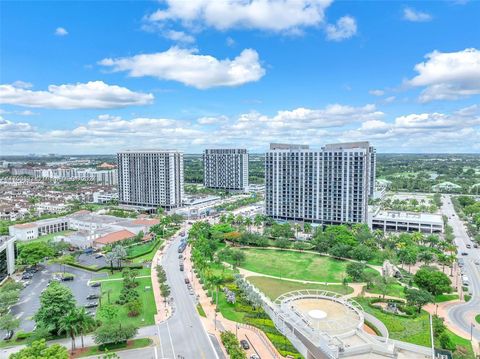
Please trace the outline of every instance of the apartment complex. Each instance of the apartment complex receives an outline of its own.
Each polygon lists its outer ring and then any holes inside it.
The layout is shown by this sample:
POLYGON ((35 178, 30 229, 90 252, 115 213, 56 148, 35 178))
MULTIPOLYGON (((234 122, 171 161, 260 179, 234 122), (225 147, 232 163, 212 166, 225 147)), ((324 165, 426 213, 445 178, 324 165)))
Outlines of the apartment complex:
POLYGON ((181 206, 184 193, 183 153, 175 150, 154 150, 132 151, 128 150, 117 153, 118 169, 118 185, 119 203, 138 206, 151 207, 156 207, 160 206, 168 209, 181 206))
POLYGON ((368 198, 374 194, 376 156, 374 148, 367 142, 328 144, 320 150, 312 150, 306 145, 271 144, 265 159, 265 200, 266 214, 275 219, 302 221, 322 224, 367 223, 368 215, 368 198))
POLYGON ((245 192, 248 188, 248 153, 246 149, 206 149, 203 154, 204 176, 204 183, 205 187, 230 191, 238 191, 245 192))
POLYGON ((25 175, 40 179, 72 180, 80 180, 92 182, 108 186, 113 186, 117 184, 117 179, 118 177, 116 169, 102 170, 98 170, 91 168, 76 168, 62 167, 54 168, 49 167, 45 168, 35 167, 12 167, 10 171, 12 175, 19 176, 25 175))

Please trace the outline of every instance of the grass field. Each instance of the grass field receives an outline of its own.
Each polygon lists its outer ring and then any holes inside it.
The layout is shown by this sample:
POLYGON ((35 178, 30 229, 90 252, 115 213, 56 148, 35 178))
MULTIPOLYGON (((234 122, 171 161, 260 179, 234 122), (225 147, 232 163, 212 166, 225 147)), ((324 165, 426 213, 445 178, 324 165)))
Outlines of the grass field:
MULTIPOLYGON (((354 298, 358 303, 362 305, 364 311, 373 315, 385 324, 389 332, 391 338, 415 344, 429 347, 431 344, 429 314, 424 311, 415 318, 409 318, 396 315, 390 313, 386 313, 379 309, 369 306, 369 300, 365 298, 354 298)), ((464 347, 466 354, 465 356, 458 356, 454 354, 454 358, 465 358, 473 359, 474 355, 470 341, 460 337, 446 329, 446 332, 454 344, 464 347)), ((440 347, 440 346, 436 339, 435 347, 440 347)))
MULTIPOLYGON (((323 282, 340 283, 346 275, 345 271, 348 261, 341 260, 306 252, 288 251, 265 249, 242 249, 246 255, 246 260, 241 266, 242 268, 259 273, 270 275, 281 278, 297 279, 323 282)), ((367 268, 367 270, 377 273, 374 269, 367 268)))
POLYGON ((99 346, 95 346, 89 347, 79 355, 75 355, 74 358, 78 358, 97 355, 100 356, 104 355, 108 352, 109 353, 125 350, 135 349, 142 348, 146 347, 152 344, 152 340, 148 338, 141 338, 139 339, 129 340, 127 343, 118 345, 112 345, 107 348, 107 350, 100 351, 99 346))
POLYGON ((136 289, 140 295, 140 300, 142 304, 142 309, 140 315, 136 317, 129 317, 127 314, 127 309, 121 305, 114 304, 118 298, 124 283, 120 280, 112 281, 106 281, 102 282, 101 290, 102 294, 102 303, 108 303, 108 293, 110 290, 110 304, 114 305, 119 308, 119 321, 126 324, 131 324, 140 327, 154 324, 154 316, 156 313, 156 307, 150 278, 141 278, 137 280, 139 285, 136 289), (150 287, 147 289, 144 287, 150 287))
MULTIPOLYGON (((117 271, 113 273, 112 275, 110 270, 104 269, 106 270, 102 270, 102 272, 108 273, 108 276, 104 278, 101 278, 97 280, 92 280, 92 282, 98 281, 102 282, 103 281, 107 281, 113 279, 117 279, 122 278, 122 273, 117 271)), ((138 271, 138 276, 145 276, 150 275, 151 269, 149 268, 143 268, 139 269, 135 269, 138 271)))
MULTIPOLYGON (((386 295, 400 298, 405 299, 404 287, 397 283, 392 284, 388 285, 386 295)), ((383 295, 383 294, 380 289, 374 286, 366 290, 366 292, 376 294, 383 295)))
MULTIPOLYGON (((166 242, 163 240, 159 240, 155 245, 154 243, 155 248, 150 252, 143 255, 132 260, 133 263, 140 263, 152 261, 153 258, 158 249, 166 242)), ((138 253, 141 253, 140 249, 139 249, 135 251, 138 253)), ((133 254, 128 253, 131 257, 133 254)), ((152 245, 150 244, 149 244, 151 249, 152 245)), ((145 246, 146 246, 147 245, 142 245, 142 247, 145 246)), ((147 249, 144 247, 143 250, 147 249)))
POLYGON ((435 296, 435 303, 439 303, 448 301, 455 300, 459 299, 459 298, 458 294, 443 294, 435 296))
POLYGON ((479 314, 475 316, 475 321, 480 324, 480 314, 479 314))
POLYGON ((259 276, 253 276, 246 279, 271 299, 274 300, 282 294, 292 291, 304 289, 317 289, 326 290, 334 292, 341 294, 348 294, 353 292, 353 288, 347 286, 339 285, 328 285, 326 286, 321 284, 305 283, 295 282, 259 276))

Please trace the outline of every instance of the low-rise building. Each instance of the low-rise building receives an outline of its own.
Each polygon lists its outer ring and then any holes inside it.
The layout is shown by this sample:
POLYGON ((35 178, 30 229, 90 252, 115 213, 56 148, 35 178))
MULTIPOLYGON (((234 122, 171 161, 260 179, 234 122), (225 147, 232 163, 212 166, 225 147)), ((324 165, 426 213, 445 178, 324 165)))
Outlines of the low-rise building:
POLYGON ((381 210, 378 208, 369 213, 369 224, 370 228, 383 230, 384 232, 391 231, 397 232, 410 231, 418 231, 426 233, 443 233, 444 228, 444 224, 442 216, 437 214, 422 213, 386 210, 381 210))
POLYGON ((118 242, 131 238, 135 236, 135 233, 131 232, 127 230, 122 230, 114 232, 113 232, 106 235, 98 238, 94 240, 93 246, 97 248, 101 248, 106 245, 112 244, 118 242))

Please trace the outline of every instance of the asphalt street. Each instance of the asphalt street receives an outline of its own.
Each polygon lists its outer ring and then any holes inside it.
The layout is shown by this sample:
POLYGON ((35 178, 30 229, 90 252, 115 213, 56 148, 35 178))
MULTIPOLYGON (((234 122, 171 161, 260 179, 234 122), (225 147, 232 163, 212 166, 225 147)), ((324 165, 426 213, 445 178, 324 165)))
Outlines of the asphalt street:
POLYGON ((475 311, 479 314, 480 308, 480 266, 475 264, 475 261, 480 261, 480 249, 473 248, 469 249, 465 246, 468 244, 473 244, 467 233, 464 224, 455 212, 450 196, 446 195, 442 199, 443 204, 442 209, 443 214, 447 215, 449 224, 453 227, 456 244, 458 249, 457 258, 463 258, 465 263, 464 268, 464 274, 468 276, 469 282, 469 289, 472 295, 470 301, 452 307, 448 312, 449 319, 467 333, 472 333, 475 339, 480 340, 480 325, 473 323, 473 319, 467 318, 467 313, 475 311), (465 256, 461 255, 462 251, 469 254, 465 256))
POLYGON ((185 283, 185 277, 187 273, 179 270, 179 264, 183 261, 179 258, 178 247, 180 240, 179 236, 171 242, 162 259, 162 264, 167 274, 167 279, 171 289, 173 315, 166 321, 157 326, 160 343, 158 350, 158 358, 167 358, 175 359, 179 358, 192 359, 213 359, 219 357, 211 341, 200 320, 196 309, 195 296, 190 294, 185 283))

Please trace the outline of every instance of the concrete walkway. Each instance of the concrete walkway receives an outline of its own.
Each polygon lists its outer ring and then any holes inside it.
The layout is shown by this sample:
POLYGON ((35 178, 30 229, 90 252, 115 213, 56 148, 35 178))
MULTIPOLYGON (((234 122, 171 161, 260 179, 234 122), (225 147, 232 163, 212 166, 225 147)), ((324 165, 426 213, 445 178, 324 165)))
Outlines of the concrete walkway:
POLYGON ((165 250, 169 244, 167 239, 164 245, 159 248, 155 254, 152 260, 151 267, 151 278, 152 286, 157 312, 154 317, 155 323, 160 323, 164 321, 169 318, 172 313, 172 309, 168 302, 161 294, 160 285, 158 280, 157 265, 161 265, 161 259, 165 250))

